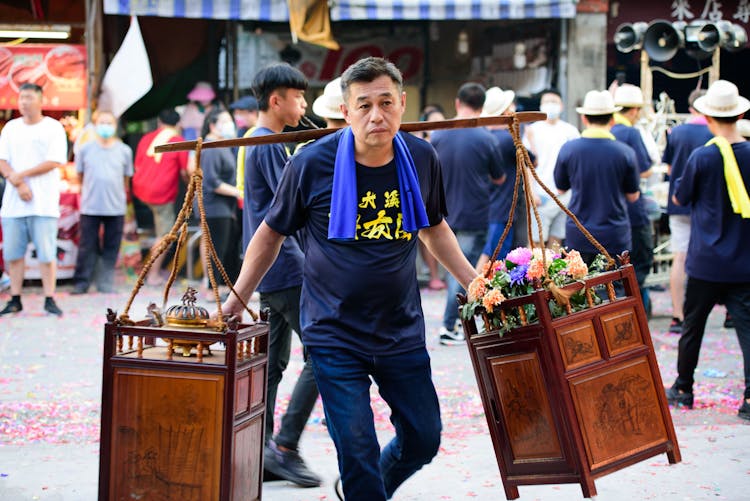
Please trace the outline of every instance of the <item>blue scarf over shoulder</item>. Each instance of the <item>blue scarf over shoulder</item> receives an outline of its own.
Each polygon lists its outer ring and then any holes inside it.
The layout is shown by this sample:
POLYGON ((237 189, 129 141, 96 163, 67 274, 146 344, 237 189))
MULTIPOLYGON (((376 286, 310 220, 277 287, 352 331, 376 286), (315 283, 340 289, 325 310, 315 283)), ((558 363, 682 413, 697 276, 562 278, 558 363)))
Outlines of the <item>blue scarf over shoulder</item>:
MULTIPOLYGON (((354 136, 349 126, 342 131, 335 159, 330 217, 327 237, 331 240, 354 240, 356 232, 357 209, 358 205, 354 141, 354 136)), ((415 164, 403 138, 397 133, 393 140, 394 153, 400 193, 400 206, 403 217, 403 229, 410 233, 430 225, 421 194, 415 164)))

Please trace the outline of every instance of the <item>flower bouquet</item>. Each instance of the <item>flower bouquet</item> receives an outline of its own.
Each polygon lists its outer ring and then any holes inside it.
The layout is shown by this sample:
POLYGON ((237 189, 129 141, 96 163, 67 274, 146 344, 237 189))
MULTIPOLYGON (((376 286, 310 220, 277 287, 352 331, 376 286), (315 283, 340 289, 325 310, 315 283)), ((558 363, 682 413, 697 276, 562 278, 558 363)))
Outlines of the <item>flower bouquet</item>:
POLYGON ((496 330, 503 334, 518 326, 536 322, 538 319, 534 304, 525 304, 515 309, 504 310, 501 306, 506 300, 527 295, 538 289, 545 288, 551 292, 553 298, 548 303, 553 318, 560 317, 589 307, 593 304, 600 304, 601 300, 598 295, 588 293, 583 279, 601 272, 606 268, 607 260, 603 255, 597 255, 590 267, 586 265, 578 251, 572 250, 556 253, 549 249, 519 247, 508 253, 504 260, 490 261, 485 267, 482 274, 473 280, 467 291, 467 301, 461 309, 461 317, 467 321, 476 315, 483 315, 486 330, 496 330), (577 282, 583 283, 584 287, 577 290, 569 290, 564 287, 577 282))

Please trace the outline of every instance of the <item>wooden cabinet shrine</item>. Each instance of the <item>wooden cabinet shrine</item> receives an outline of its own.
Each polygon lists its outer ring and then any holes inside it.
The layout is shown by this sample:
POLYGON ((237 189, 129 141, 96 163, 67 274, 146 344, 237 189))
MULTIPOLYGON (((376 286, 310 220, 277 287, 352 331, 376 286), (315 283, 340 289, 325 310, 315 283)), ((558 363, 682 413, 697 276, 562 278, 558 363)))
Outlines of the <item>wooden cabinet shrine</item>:
POLYGON ((231 327, 225 332, 169 326, 150 328, 148 320, 129 326, 120 325, 110 311, 104 334, 104 345, 99 500, 121 501, 139 499, 161 501, 257 500, 261 499, 263 438, 267 375, 268 324, 262 322, 231 327))
MULTIPOLYGON (((609 300, 584 310, 553 319, 548 306, 552 294, 539 289, 531 295, 504 301, 501 307, 506 311, 533 304, 539 321, 515 328, 501 337, 497 331, 480 332, 481 316, 462 321, 507 499, 517 499, 519 485, 562 483, 579 483, 586 498, 596 495, 594 479, 658 454, 666 453, 670 463, 680 462, 680 454, 640 295, 632 265, 584 280, 587 287, 603 285, 610 291, 609 300), (611 283, 622 280, 625 296, 615 298, 611 283)), ((582 288, 579 283, 567 287, 582 288)))

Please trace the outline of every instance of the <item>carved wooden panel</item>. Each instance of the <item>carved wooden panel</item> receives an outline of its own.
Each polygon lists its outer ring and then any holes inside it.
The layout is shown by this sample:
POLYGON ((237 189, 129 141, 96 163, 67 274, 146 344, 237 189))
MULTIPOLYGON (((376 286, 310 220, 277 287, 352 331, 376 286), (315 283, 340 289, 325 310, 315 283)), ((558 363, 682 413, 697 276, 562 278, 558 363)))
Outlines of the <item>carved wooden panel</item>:
POLYGON ((623 310, 613 312, 601 315, 600 318, 605 336, 608 352, 613 356, 627 351, 635 347, 643 344, 640 330, 635 312, 633 308, 628 308, 623 310))
POLYGON ((583 434, 587 455, 592 470, 649 447, 667 441, 667 435, 647 357, 643 357, 609 366, 591 374, 572 379, 570 383, 579 424, 583 434))
POLYGON ((219 499, 224 376, 176 371, 171 372, 122 368, 114 368, 113 394, 118 396, 113 402, 112 425, 112 448, 110 468, 110 499, 114 501, 129 501, 133 499, 146 499, 158 501, 202 501, 219 499))
POLYGON ((523 353, 489 359, 495 392, 499 396, 501 409, 507 428, 514 461, 534 459, 558 459, 563 457, 543 379, 539 360, 536 353, 523 353))
POLYGON ((250 409, 264 405, 266 388, 265 384, 266 380, 266 365, 262 364, 252 368, 250 374, 251 381, 250 386, 250 400, 249 405, 250 409))
POLYGON ((566 371, 571 370, 601 359, 601 355, 597 341, 593 324, 590 319, 572 324, 556 329, 557 338, 566 371))
POLYGON ((232 460, 232 501, 251 501, 260 499, 260 487, 262 483, 261 456, 258 452, 263 450, 263 414, 259 414, 241 426, 234 429, 234 448, 232 460))
POLYGON ((250 380, 249 372, 245 372, 237 375, 235 385, 235 401, 234 405, 235 409, 235 417, 249 411, 250 380))

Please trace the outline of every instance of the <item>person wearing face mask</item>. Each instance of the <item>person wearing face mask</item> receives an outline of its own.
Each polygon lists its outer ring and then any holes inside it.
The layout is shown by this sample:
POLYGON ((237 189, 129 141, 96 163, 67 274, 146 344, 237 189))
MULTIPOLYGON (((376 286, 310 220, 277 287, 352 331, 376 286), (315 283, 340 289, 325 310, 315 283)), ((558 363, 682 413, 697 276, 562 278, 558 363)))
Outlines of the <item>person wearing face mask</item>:
MULTIPOLYGON (((540 103, 540 111, 547 114, 547 120, 536 122, 526 127, 523 139, 524 144, 536 158, 536 171, 543 183, 555 193, 556 189, 554 178, 554 169, 560 149, 567 142, 580 136, 579 131, 572 125, 560 119, 563 107, 562 95, 557 90, 549 89, 542 92, 540 103)), ((566 216, 559 207, 535 181, 533 187, 533 198, 539 212, 542 224, 542 232, 546 240, 547 246, 552 248, 559 247, 565 238, 565 232, 566 216)), ((533 233, 535 240, 539 241, 539 232, 536 222, 532 217, 533 233)), ((562 202, 567 205, 570 200, 570 192, 559 197, 562 202)))
POLYGON ((79 227, 79 235, 80 241, 74 277, 74 288, 71 294, 84 294, 88 292, 98 260, 100 264, 97 280, 97 291, 102 292, 113 292, 113 275, 122 237, 130 178, 133 174, 133 151, 116 136, 117 120, 110 111, 100 110, 93 115, 95 138, 82 146, 75 162, 81 185, 81 213, 79 227), (98 237, 103 230, 103 238, 98 237))
MULTIPOLYGON (((203 171, 203 180, 202 187, 206 220, 214 247, 218 258, 225 265, 234 258, 229 253, 236 249, 233 244, 239 237, 239 227, 236 218, 237 200, 241 195, 235 184, 236 174, 236 165, 234 155, 229 148, 204 149, 201 154, 201 167, 203 171)), ((200 135, 206 141, 236 138, 236 130, 234 121, 228 111, 217 107, 207 113, 200 135)), ((204 270, 208 270, 208 257, 201 245, 201 254, 204 270)), ((222 284, 223 280, 215 265, 211 263, 218 284, 222 284)), ((204 287, 208 288, 208 274, 204 272, 204 287)), ((234 279, 235 270, 227 269, 230 279, 234 279)), ((198 214, 196 199, 194 211, 198 214)))

